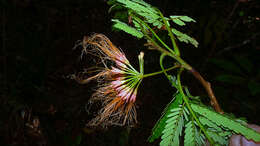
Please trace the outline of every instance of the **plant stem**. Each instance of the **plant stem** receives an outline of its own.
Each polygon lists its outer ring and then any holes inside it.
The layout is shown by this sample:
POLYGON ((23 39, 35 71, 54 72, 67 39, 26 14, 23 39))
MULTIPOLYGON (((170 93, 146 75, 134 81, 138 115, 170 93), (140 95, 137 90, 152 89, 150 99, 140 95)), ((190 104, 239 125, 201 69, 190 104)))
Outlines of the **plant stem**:
POLYGON ((155 72, 147 74, 145 74, 144 73, 143 78, 152 76, 157 75, 163 73, 164 73, 164 71, 166 72, 176 68, 181 67, 178 65, 174 65, 176 66, 173 66, 164 70, 155 72))
POLYGON ((181 92, 184 101, 193 117, 199 126, 200 128, 204 133, 206 137, 212 146, 213 144, 214 146, 214 141, 209 136, 203 126, 200 122, 195 114, 192 109, 189 103, 189 100, 184 93, 182 87, 180 79, 180 76, 184 68, 181 68, 178 74, 177 75, 177 80, 179 88, 178 87, 180 94, 181 92))
MULTIPOLYGON (((181 58, 177 52, 179 51, 179 50, 173 37, 174 37, 173 35, 169 34, 172 40, 175 45, 174 46, 175 52, 166 45, 159 37, 149 26, 148 24, 147 24, 139 18, 135 16, 133 16, 139 23, 142 29, 142 31, 147 38, 149 40, 150 40, 157 49, 164 54, 164 56, 166 55, 171 57, 180 63, 183 67, 184 68, 191 72, 200 82, 203 86, 207 92, 209 97, 211 101, 210 102, 211 104, 217 112, 222 113, 224 113, 222 109, 221 109, 215 96, 211 87, 211 84, 207 81, 194 69, 181 58), (144 29, 142 25, 143 23, 153 34, 169 51, 168 51, 164 49, 153 40, 147 33, 144 29)), ((168 25, 166 25, 167 28, 169 33, 170 33, 170 29, 168 25)), ((161 66, 163 72, 167 75, 167 74, 161 66)), ((165 24, 167 24, 166 20, 163 19, 165 24)), ((163 17, 162 15, 161 17, 163 17)))
MULTIPOLYGON (((169 76, 164 68, 163 64, 163 60, 166 55, 165 53, 162 53, 160 57, 160 66, 163 72, 169 81, 171 80, 169 76)), ((177 88, 176 85, 175 87, 177 88)))
POLYGON ((145 27, 147 27, 156 38, 164 47, 168 49, 168 52, 169 50, 172 54, 176 54, 175 53, 167 44, 163 42, 160 38, 148 24, 139 18, 135 16, 132 17, 141 23, 139 24, 141 27, 141 24, 145 25, 145 27))
POLYGON ((168 26, 168 21, 166 21, 163 15, 159 9, 156 10, 159 12, 159 13, 163 21, 165 26, 166 26, 168 32, 171 39, 172 44, 174 49, 174 53, 175 52, 177 56, 180 56, 180 52, 175 40, 175 38, 169 25, 168 26))
POLYGON ((192 70, 188 70, 193 74, 194 77, 198 79, 203 86, 207 92, 210 99, 210 102, 213 107, 215 110, 216 111, 222 114, 224 113, 223 111, 220 107, 211 87, 211 86, 210 82, 207 81, 200 75, 201 74, 194 69, 190 69, 192 70))
POLYGON ((192 76, 196 76, 194 77, 199 80, 199 81, 203 86, 208 94, 209 98, 210 98, 210 102, 212 106, 215 110, 216 111, 222 114, 224 113, 219 104, 218 103, 218 102, 211 87, 211 84, 202 77, 199 72, 198 72, 194 69, 188 64, 183 60, 182 59, 182 58, 173 54, 168 54, 167 52, 167 56, 168 55, 176 60, 186 69, 194 75, 192 76))

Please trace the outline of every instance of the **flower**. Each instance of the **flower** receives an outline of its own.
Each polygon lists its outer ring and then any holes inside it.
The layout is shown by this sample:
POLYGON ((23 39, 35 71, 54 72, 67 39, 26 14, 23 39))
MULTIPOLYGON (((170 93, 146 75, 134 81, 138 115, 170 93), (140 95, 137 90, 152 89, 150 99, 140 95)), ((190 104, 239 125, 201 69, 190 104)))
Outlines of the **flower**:
POLYGON ((97 74, 84 80, 84 83, 94 79, 101 79, 99 83, 99 87, 96 91, 91 97, 90 101, 101 101, 103 107, 99 110, 98 115, 87 124, 89 126, 100 126, 118 125, 122 126, 126 125, 131 126, 137 123, 137 116, 136 111, 135 104, 137 93, 138 88, 141 82, 143 73, 143 52, 139 57, 139 63, 141 59, 140 70, 139 72, 133 68, 122 51, 113 45, 111 41, 104 35, 100 34, 95 34, 90 37, 85 37, 82 44, 84 49, 83 50, 84 53, 88 54, 88 53, 99 56, 105 68, 97 74), (113 62, 115 64, 108 68, 107 61, 113 62), (89 45, 91 49, 88 50, 89 45))

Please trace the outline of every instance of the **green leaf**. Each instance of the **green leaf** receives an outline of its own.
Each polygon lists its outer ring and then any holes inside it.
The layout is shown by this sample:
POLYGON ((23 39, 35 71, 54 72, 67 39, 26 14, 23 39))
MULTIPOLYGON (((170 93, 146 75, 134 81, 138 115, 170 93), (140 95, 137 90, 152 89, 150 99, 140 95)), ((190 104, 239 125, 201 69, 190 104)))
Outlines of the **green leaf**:
POLYGON ((180 109, 178 106, 176 109, 177 110, 171 110, 172 113, 168 116, 169 119, 166 121, 166 125, 162 133, 161 139, 160 146, 178 146, 179 144, 179 139, 181 135, 183 126, 184 126, 184 118, 183 120, 184 106, 182 105, 180 105, 180 109), (175 114, 171 114, 173 113, 177 113, 175 114))
POLYGON ((207 130, 207 134, 216 142, 222 146, 228 146, 228 141, 229 140, 225 139, 225 137, 221 136, 217 133, 213 131, 207 130))
POLYGON ((112 19, 113 23, 114 22, 116 23, 112 26, 115 28, 125 31, 125 32, 130 34, 138 38, 142 38, 143 37, 143 33, 130 26, 125 23, 120 21, 117 19, 112 19))
POLYGON ((247 79, 244 78, 239 76, 233 75, 223 74, 225 75, 220 75, 215 78, 215 80, 226 83, 235 84, 244 84, 246 81, 247 83, 247 79))
POLYGON ((143 1, 137 0, 131 0, 133 1, 127 0, 118 0, 116 1, 124 5, 124 7, 128 8, 129 9, 133 10, 133 12, 139 15, 149 19, 149 18, 156 19, 160 18, 160 16, 159 16, 157 11, 148 4, 143 1))
POLYGON ((180 93, 175 93, 173 96, 174 99, 170 102, 164 110, 164 111, 161 117, 155 125, 153 129, 152 128, 152 133, 150 137, 148 139, 149 142, 153 142, 154 140, 158 138, 162 135, 162 131, 163 131, 166 125, 166 121, 168 120, 168 115, 172 113, 171 112, 170 110, 178 107, 182 102, 182 97, 180 93))
POLYGON ((184 22, 179 19, 172 19, 173 22, 181 26, 184 26, 186 24, 184 22))
POLYGON ((169 17, 173 20, 177 19, 187 22, 197 22, 195 20, 187 16, 171 16, 169 17))
POLYGON ((181 26, 184 26, 186 24, 183 22, 197 22, 195 20, 187 16, 170 16, 171 20, 175 23, 181 26))
POLYGON ((176 35, 178 40, 182 42, 189 43, 190 43, 196 47, 198 47, 198 45, 199 43, 193 38, 189 36, 188 35, 181 32, 173 28, 172 31, 174 35, 176 35))
POLYGON ((186 22, 197 22, 195 20, 187 16, 182 16, 178 19, 180 19, 186 22))
POLYGON ((219 127, 217 125, 206 118, 202 116, 201 117, 200 115, 199 120, 201 123, 201 124, 206 125, 211 128, 215 129, 217 131, 221 131, 223 130, 219 127))
POLYGON ((170 80, 172 86, 176 88, 177 90, 178 88, 178 82, 176 76, 172 75, 168 75, 168 79, 170 80))
POLYGON ((213 122, 219 126, 222 126, 233 131, 238 134, 240 134, 244 136, 249 140, 253 140, 257 142, 260 142, 260 133, 259 133, 252 129, 245 126, 231 118, 226 116, 227 115, 222 115, 211 110, 204 106, 199 105, 192 103, 191 102, 191 106, 194 111, 205 117, 213 122))
POLYGON ((193 121, 189 121, 185 126, 185 131, 184 142, 184 146, 196 146, 196 139, 195 134, 196 136, 196 130, 197 130, 194 122, 193 121))

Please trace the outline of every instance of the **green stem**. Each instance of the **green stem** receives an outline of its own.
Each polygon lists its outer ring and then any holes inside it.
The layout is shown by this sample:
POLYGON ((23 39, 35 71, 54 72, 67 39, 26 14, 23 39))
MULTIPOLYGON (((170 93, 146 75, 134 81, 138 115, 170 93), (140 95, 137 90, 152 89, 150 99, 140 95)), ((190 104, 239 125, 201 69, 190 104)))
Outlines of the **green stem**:
POLYGON ((181 57, 177 56, 174 54, 166 54, 169 56, 178 61, 183 67, 184 68, 188 70, 192 70, 192 67, 184 61, 181 57))
POLYGON ((177 75, 177 80, 179 88, 178 87, 180 94, 181 92, 184 101, 193 117, 199 126, 200 128, 204 133, 206 137, 207 138, 211 145, 214 145, 214 141, 209 136, 203 126, 200 122, 195 114, 192 109, 189 103, 189 100, 184 93, 182 87, 180 79, 180 76, 183 70, 183 69, 182 67, 177 75))
POLYGON ((165 69, 164 68, 163 64, 163 60, 166 55, 164 52, 162 55, 161 53, 160 60, 160 66, 162 70, 166 77, 170 80, 168 75, 165 69))
MULTIPOLYGON (((163 60, 166 55, 167 54, 162 53, 160 57, 160 65, 163 72, 169 81, 171 81, 170 76, 169 76, 164 68, 163 64, 163 60)), ((178 89, 177 85, 173 84, 171 85, 173 86, 177 89, 178 89)))
POLYGON ((168 52, 169 50, 172 54, 176 54, 175 53, 167 44, 163 42, 160 38, 148 24, 139 18, 133 15, 132 15, 134 19, 135 19, 141 23, 138 25, 142 26, 140 24, 146 25, 144 26, 147 27, 152 33, 156 38, 164 47, 168 49, 168 52))
POLYGON ((131 15, 133 18, 134 19, 138 22, 140 26, 142 31, 149 41, 150 41, 156 46, 158 50, 173 58, 179 62, 185 69, 190 70, 193 68, 188 64, 179 56, 163 42, 154 31, 150 28, 148 24, 147 24, 139 18, 133 15, 131 15), (142 23, 143 24, 153 33, 153 34, 169 51, 168 51, 164 49, 149 36, 143 27, 142 23))
POLYGON ((174 48, 174 52, 176 53, 176 56, 180 56, 180 52, 176 42, 175 39, 174 35, 173 34, 169 25, 167 24, 169 24, 168 21, 166 21, 163 15, 159 9, 156 10, 159 12, 159 13, 163 21, 165 26, 166 26, 168 32, 171 39, 172 44, 174 48))
POLYGON ((152 76, 160 74, 171 70, 179 67, 180 66, 176 65, 174 66, 173 66, 169 68, 165 69, 161 71, 151 73, 147 74, 145 74, 142 76, 143 78, 152 76))

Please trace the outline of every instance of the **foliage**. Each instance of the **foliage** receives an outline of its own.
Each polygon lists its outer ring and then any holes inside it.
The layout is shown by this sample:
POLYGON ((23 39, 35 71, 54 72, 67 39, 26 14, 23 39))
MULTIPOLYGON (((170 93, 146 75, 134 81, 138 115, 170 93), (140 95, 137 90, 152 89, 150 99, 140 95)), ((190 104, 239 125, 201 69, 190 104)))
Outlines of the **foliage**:
POLYGON ((207 108, 208 107, 201 106, 197 104, 191 104, 191 106, 195 112, 199 113, 200 115, 205 117, 220 127, 223 127, 233 131, 238 134, 240 134, 244 136, 248 139, 251 140, 251 139, 256 141, 260 141, 260 134, 253 130, 247 127, 247 126, 240 123, 231 118, 230 116, 224 115, 219 114, 207 108))
MULTIPOLYGON (((143 38, 147 39, 148 45, 161 52, 160 63, 162 71, 177 91, 173 96, 173 100, 169 103, 163 112, 161 117, 153 128, 152 134, 147 141, 152 142, 160 137, 161 137, 160 145, 162 146, 179 145, 181 136, 184 130, 184 146, 205 145, 206 138, 212 145, 228 145, 228 141, 231 135, 235 133, 244 135, 247 139, 251 139, 255 141, 260 141, 260 134, 244 125, 246 123, 240 121, 229 115, 225 114, 220 114, 207 107, 200 102, 199 98, 191 96, 187 88, 184 88, 186 92, 184 94, 183 87, 181 84, 180 77, 183 69, 193 72, 193 68, 184 61, 180 56, 180 52, 176 42, 176 38, 181 42, 189 43, 198 48, 198 42, 193 38, 183 33, 176 29, 176 26, 180 27, 184 26, 189 22, 196 22, 195 20, 187 16, 172 16, 166 17, 156 8, 141 0, 114 0, 109 2, 113 8, 119 7, 125 9, 128 13, 128 25, 125 20, 113 19, 114 27, 134 36, 138 38, 143 38), (176 60, 176 66, 181 65, 176 78, 175 76, 168 75, 166 69, 164 69, 163 60, 167 56, 176 60), (159 31, 167 31, 171 41, 173 49, 165 43, 157 33, 159 31)), ((235 66, 231 63, 215 60, 215 63, 220 64, 225 64, 224 68, 231 70, 236 73, 240 73, 240 69, 235 66)), ((226 76, 218 77, 219 80, 229 79, 231 77, 227 75, 226 76)), ((233 80, 243 80, 241 77, 234 77, 233 80)), ((154 72, 145 76, 153 76, 154 72)), ((246 67, 248 65, 240 65, 246 67)), ((246 69, 250 70, 250 66, 246 69)))
POLYGON ((167 117, 166 124, 164 130, 163 129, 161 139, 160 145, 179 145, 179 137, 180 137, 182 133, 182 129, 184 125, 184 121, 185 109, 184 111, 185 106, 183 105, 179 105, 179 107, 171 109, 170 112, 170 113, 167 117))
POLYGON ((128 33, 138 38, 142 38, 143 36, 143 34, 142 33, 138 31, 134 28, 128 25, 127 24, 116 19, 114 21, 112 18, 113 23, 114 22, 116 23, 112 26, 115 28, 120 29, 126 32, 127 33, 128 33))
MULTIPOLYGON (((129 14, 130 18, 132 16, 142 17, 144 22, 148 23, 149 24, 158 29, 162 29, 162 27, 166 27, 164 25, 163 19, 167 20, 168 25, 170 25, 169 20, 170 20, 177 25, 183 26, 187 22, 196 22, 195 20, 187 16, 170 16, 170 18, 165 17, 161 17, 160 14, 157 9, 148 4, 141 0, 114 0, 116 1, 111 1, 110 4, 113 4, 112 8, 119 7, 124 7, 128 9, 129 14)), ((133 18, 133 22, 136 29, 135 29, 128 25, 120 25, 121 24, 126 24, 120 21, 125 21, 116 19, 111 21, 115 22, 114 27, 123 31, 128 30, 129 30, 130 27, 132 31, 125 31, 128 33, 139 38, 142 38, 142 29, 149 29, 145 27, 147 26, 142 26, 138 20, 133 18), (119 24, 121 27, 118 27, 119 24)), ((188 35, 179 31, 178 30, 173 28, 172 32, 181 42, 190 43, 196 47, 198 47, 198 42, 194 39, 188 35)))
POLYGON ((149 142, 153 142, 153 141, 161 136, 164 129, 165 129, 166 121, 171 112, 170 110, 176 108, 182 103, 182 99, 180 93, 175 93, 173 96, 174 101, 173 99, 169 104, 168 104, 164 110, 164 113, 163 111, 162 116, 154 127, 152 131, 152 135, 149 138, 149 142))

